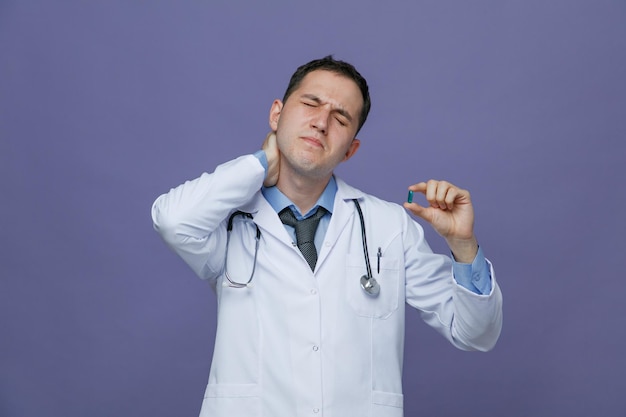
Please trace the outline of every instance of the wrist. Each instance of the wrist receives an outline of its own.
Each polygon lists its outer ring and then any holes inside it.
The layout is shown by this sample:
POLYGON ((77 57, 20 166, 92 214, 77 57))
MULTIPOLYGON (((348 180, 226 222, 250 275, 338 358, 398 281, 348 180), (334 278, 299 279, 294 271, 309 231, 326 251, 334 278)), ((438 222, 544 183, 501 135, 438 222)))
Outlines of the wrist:
POLYGON ((263 150, 259 150, 253 154, 259 161, 264 168, 267 176, 268 166, 268 162, 266 152, 263 150))
POLYGON ((470 239, 459 239, 451 238, 445 239, 448 245, 456 262, 461 263, 472 263, 478 252, 478 244, 474 235, 470 239))

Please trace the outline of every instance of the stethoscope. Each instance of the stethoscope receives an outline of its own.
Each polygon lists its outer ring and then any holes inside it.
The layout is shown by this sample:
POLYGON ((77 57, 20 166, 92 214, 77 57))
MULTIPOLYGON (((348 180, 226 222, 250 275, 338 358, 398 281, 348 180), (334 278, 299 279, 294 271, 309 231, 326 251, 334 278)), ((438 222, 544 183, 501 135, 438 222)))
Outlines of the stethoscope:
MULTIPOLYGON (((225 275, 230 287, 237 288, 243 288, 250 287, 256 267, 257 257, 261 233, 259 227, 255 224, 256 229, 254 258, 252 270, 249 278, 246 283, 236 281, 232 279, 228 271, 228 252, 231 232, 233 227, 233 219, 238 216, 250 219, 253 219, 252 214, 241 211, 236 211, 230 215, 227 224, 227 236, 225 256, 225 275)), ((367 273, 360 278, 360 287, 370 296, 375 297, 379 295, 380 291, 380 285, 373 276, 369 259, 367 242, 364 219, 360 205, 356 199, 353 199, 360 220, 363 250, 367 273)), ((379 247, 378 256, 380 261, 381 251, 379 247)))

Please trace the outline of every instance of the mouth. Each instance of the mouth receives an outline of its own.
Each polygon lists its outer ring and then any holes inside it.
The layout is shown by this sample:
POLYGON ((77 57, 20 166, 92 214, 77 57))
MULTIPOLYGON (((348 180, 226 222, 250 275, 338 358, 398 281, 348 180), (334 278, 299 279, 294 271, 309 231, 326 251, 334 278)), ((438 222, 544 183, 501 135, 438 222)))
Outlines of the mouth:
POLYGON ((324 144, 318 139, 312 136, 305 136, 301 137, 301 139, 310 145, 314 147, 323 148, 324 146, 324 144))

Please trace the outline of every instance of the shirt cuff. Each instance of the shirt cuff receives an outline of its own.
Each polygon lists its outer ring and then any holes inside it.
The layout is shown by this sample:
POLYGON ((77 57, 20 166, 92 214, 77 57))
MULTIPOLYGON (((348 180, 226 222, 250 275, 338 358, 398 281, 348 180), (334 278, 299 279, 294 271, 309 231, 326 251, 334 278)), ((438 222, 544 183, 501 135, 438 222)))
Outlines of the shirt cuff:
POLYGON ((265 174, 267 175, 268 167, 268 163, 266 154, 264 150, 259 150, 253 154, 259 161, 261 163, 265 170, 265 174))
POLYGON ((453 260, 453 270, 454 278, 457 284, 479 295, 486 295, 490 293, 492 288, 490 267, 488 265, 483 253, 482 248, 479 247, 476 256, 471 264, 459 263, 453 260))

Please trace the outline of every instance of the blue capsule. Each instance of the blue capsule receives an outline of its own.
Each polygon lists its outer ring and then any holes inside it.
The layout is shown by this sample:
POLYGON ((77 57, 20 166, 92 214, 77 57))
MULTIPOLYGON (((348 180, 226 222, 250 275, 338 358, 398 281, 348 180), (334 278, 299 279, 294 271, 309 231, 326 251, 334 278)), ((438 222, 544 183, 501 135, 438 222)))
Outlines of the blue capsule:
POLYGON ((408 191, 408 196, 407 201, 408 203, 412 203, 413 201, 413 191, 408 191))

